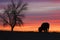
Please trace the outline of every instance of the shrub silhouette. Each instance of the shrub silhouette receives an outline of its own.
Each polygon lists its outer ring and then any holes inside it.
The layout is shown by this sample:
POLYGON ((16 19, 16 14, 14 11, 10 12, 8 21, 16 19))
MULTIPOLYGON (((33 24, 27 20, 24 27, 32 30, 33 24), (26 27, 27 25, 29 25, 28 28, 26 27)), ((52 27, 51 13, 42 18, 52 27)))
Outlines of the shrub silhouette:
POLYGON ((45 31, 43 32, 48 32, 49 28, 49 23, 44 23, 40 26, 42 27, 39 27, 38 31, 39 29, 39 32, 45 31))

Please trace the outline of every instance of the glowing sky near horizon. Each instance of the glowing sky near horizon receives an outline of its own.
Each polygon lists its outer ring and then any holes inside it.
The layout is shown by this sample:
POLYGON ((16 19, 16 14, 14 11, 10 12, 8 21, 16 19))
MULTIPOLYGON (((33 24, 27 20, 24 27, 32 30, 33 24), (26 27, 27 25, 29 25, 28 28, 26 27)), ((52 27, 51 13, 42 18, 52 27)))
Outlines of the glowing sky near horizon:
MULTIPOLYGON (((23 31, 38 31, 38 27, 40 27, 43 22, 47 22, 50 23, 50 27, 49 31, 50 31, 54 32, 52 31, 60 32, 60 0, 23 0, 28 3, 27 7, 28 9, 22 13, 26 14, 25 15, 25 18, 23 20, 24 24, 23 27, 15 27, 14 30, 23 31)), ((4 6, 5 8, 7 4, 8 4, 9 0, 0 0, 0 13, 3 13, 4 9, 3 11, 4 6)), ((9 27, 5 28, 7 27, 1 27, 0 29, 3 30, 10 30, 10 28, 9 27)))

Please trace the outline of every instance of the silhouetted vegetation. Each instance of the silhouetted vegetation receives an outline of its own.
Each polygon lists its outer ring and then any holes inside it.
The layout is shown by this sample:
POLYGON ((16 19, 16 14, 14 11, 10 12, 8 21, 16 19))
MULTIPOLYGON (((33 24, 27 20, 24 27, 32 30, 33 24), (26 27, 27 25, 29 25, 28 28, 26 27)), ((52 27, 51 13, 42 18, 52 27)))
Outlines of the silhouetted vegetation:
POLYGON ((13 28, 17 25, 21 26, 22 25, 23 25, 22 17, 23 19, 24 15, 24 14, 21 13, 22 11, 28 9, 26 7, 27 3, 23 3, 23 1, 21 0, 15 2, 14 0, 11 0, 11 3, 7 5, 7 9, 6 7, 5 10, 3 14, 1 15, 0 16, 0 17, 2 20, 4 27, 6 25, 10 25, 11 27, 11 31, 13 31, 13 28))
POLYGON ((49 28, 49 23, 44 23, 40 26, 42 27, 39 27, 38 31, 39 29, 39 33, 40 32, 44 31, 42 32, 48 32, 49 28))

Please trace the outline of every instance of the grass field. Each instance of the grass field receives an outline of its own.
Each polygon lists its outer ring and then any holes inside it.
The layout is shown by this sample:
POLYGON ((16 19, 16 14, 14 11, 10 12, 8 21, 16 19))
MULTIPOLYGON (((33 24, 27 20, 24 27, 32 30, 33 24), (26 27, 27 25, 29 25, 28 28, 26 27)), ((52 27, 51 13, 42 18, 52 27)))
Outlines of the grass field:
POLYGON ((46 33, 39 32, 41 33, 37 32, 14 32, 4 31, 0 31, 0 40, 60 40, 60 33, 56 33, 56 32, 49 33, 45 32, 46 33))

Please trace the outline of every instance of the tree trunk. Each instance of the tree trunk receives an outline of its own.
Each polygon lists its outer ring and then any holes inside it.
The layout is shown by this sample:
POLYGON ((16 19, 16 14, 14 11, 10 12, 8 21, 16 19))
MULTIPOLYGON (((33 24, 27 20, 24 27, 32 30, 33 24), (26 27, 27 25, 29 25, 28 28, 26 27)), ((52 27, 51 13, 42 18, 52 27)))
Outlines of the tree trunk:
POLYGON ((15 27, 11 27, 11 32, 13 32, 13 28, 15 27))

